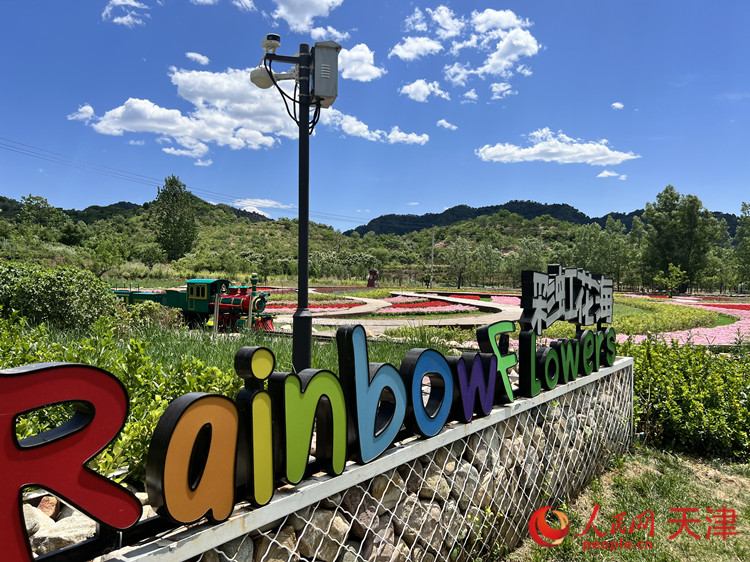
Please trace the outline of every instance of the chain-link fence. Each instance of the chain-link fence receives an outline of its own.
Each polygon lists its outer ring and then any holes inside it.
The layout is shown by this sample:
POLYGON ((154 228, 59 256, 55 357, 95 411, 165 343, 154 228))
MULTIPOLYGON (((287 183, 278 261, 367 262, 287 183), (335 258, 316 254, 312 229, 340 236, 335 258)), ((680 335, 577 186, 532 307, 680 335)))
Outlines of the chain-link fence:
MULTIPOLYGON (((495 560, 515 547, 527 534, 530 515, 541 506, 555 505, 575 494, 616 455, 623 454, 632 436, 632 360, 618 362, 614 367, 528 400, 519 399, 512 405, 496 409, 488 417, 444 430, 443 439, 417 440, 401 446, 401 458, 409 460, 318 501, 203 554, 202 561, 213 562, 230 560, 262 562, 315 561, 470 561, 495 560)), ((332 486, 340 476, 327 481, 332 486)))

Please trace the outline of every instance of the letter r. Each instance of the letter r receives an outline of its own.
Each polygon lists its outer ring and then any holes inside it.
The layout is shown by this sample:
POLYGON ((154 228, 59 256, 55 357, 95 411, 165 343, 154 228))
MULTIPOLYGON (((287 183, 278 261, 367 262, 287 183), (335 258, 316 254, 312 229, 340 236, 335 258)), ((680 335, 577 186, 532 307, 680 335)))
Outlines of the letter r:
POLYGON ((123 427, 128 411, 128 398, 125 389, 118 379, 105 371, 91 366, 63 363, 44 363, 0 371, 0 509, 0 526, 4 531, 3 558, 12 562, 32 560, 24 525, 20 495, 22 488, 31 485, 41 486, 61 496, 93 518, 118 529, 124 529, 137 522, 141 514, 140 502, 122 487, 86 468, 87 462, 105 448, 123 427), (16 418, 21 414, 44 407, 64 403, 75 403, 77 413, 68 421, 60 426, 19 442, 16 437, 16 418))

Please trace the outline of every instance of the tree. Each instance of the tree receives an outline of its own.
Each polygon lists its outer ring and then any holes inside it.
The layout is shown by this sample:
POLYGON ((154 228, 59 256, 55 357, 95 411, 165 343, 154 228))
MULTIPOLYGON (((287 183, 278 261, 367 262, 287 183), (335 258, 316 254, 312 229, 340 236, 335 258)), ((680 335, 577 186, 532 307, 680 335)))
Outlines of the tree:
POLYGON ((750 282, 750 204, 743 201, 741 215, 735 237, 736 250, 735 250, 738 266, 738 274, 742 283, 750 282))
POLYGON ((472 257, 473 251, 470 242, 459 235, 443 252, 443 257, 450 276, 456 280, 457 288, 461 289, 465 276, 469 267, 473 261, 472 257))
POLYGON ((669 185, 657 196, 657 203, 647 203, 644 217, 647 221, 646 240, 644 251, 644 260, 653 272, 667 272, 671 263, 679 267, 687 276, 687 284, 691 287, 706 265, 709 254, 720 234, 719 222, 704 208, 700 199, 693 195, 684 196, 678 193, 673 186, 669 185))
POLYGON ((658 285, 663 287, 667 290, 670 297, 683 285, 688 281, 687 273, 682 270, 681 268, 670 263, 668 266, 668 271, 661 272, 661 273, 654 277, 654 282, 658 285))
POLYGON ((165 179, 164 187, 159 188, 157 197, 150 208, 151 216, 156 234, 157 241, 166 254, 169 261, 178 259, 186 254, 191 248, 197 236, 197 228, 192 196, 177 176, 171 175, 165 179))

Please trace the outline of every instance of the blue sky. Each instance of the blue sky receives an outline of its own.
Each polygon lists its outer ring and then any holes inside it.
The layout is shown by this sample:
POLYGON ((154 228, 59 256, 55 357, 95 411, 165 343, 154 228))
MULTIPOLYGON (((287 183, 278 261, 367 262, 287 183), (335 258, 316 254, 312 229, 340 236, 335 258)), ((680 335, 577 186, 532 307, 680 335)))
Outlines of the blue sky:
POLYGON ((68 208, 152 200, 165 176, 175 174, 203 199, 257 209, 273 218, 297 215, 297 131, 277 91, 259 89, 249 82, 249 72, 261 62, 263 35, 276 32, 283 39, 278 54, 295 54, 300 44, 332 39, 342 44, 338 100, 322 113, 311 142, 311 218, 345 231, 381 214, 438 212, 455 205, 485 206, 518 199, 571 204, 591 216, 641 208, 670 182, 679 192, 697 194, 709 209, 739 214, 742 201, 750 201, 750 71, 750 4, 743 2, 647 1, 429 2, 328 0, 91 0, 3 2, 1 6, 0 194, 17 199, 30 193, 46 197, 53 205, 68 208))

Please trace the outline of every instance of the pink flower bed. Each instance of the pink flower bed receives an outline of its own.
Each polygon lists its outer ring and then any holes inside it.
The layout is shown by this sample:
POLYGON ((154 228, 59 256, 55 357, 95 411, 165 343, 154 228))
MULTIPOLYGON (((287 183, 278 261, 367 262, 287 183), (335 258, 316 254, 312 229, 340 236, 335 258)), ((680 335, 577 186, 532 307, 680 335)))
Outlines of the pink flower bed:
POLYGON ((398 303, 427 302, 425 301, 428 300, 420 297, 402 296, 396 296, 394 297, 388 297, 381 300, 395 304, 398 303))
MULTIPOLYGON (((738 322, 728 325, 709 328, 696 328, 688 330, 664 333, 658 336, 667 341, 677 340, 680 344, 713 345, 731 345, 737 341, 738 335, 745 340, 750 339, 750 305, 726 303, 720 304, 695 304, 683 303, 684 306, 693 306, 714 311, 719 311, 727 315, 738 318, 738 322)), ((633 335, 633 341, 640 342, 648 337, 645 335, 633 335)), ((623 334, 618 334, 617 339, 621 342, 629 338, 623 334)))
POLYGON ((453 294, 455 295, 450 295, 450 298, 461 298, 471 300, 481 300, 481 297, 478 295, 472 295, 468 294, 464 295, 458 294, 453 294))
POLYGON ((417 306, 403 307, 405 306, 395 307, 389 307, 380 309, 375 313, 380 314, 391 315, 400 313, 404 314, 421 313, 441 313, 470 312, 477 312, 478 308, 468 305, 446 303, 441 301, 429 301, 424 303, 403 303, 406 304, 412 304, 417 306), (441 302, 442 304, 435 306, 431 306, 436 302, 441 302))
POLYGON ((513 306, 520 306, 520 297, 500 295, 493 295, 491 298, 493 303, 510 305, 513 306))

